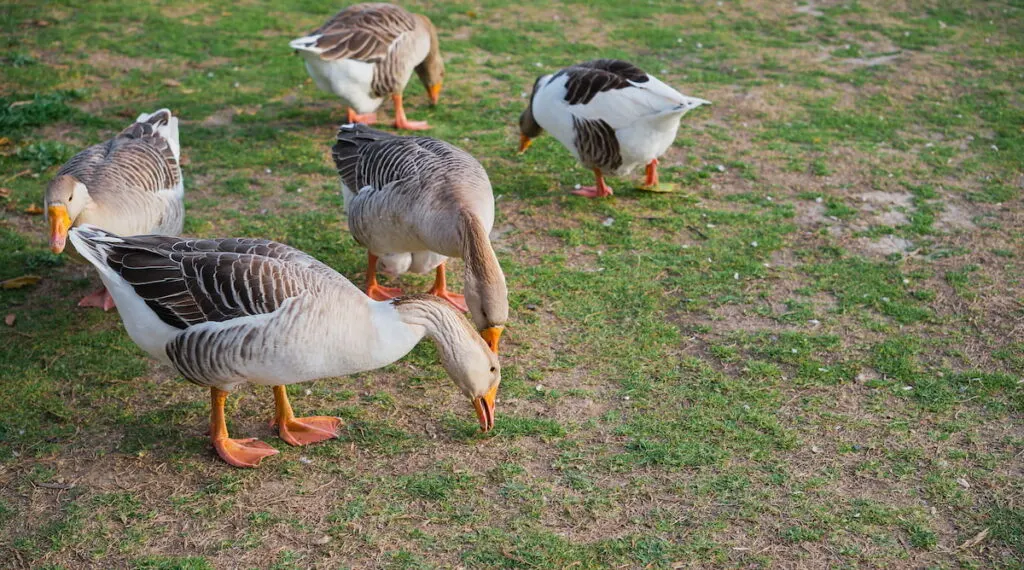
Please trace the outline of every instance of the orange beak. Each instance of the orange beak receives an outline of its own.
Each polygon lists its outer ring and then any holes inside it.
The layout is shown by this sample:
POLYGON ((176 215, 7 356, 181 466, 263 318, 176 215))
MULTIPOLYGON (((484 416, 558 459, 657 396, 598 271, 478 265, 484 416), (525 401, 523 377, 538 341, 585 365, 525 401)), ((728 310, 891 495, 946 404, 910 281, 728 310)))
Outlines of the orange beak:
POLYGON ((473 400, 473 404, 483 432, 490 431, 494 426, 494 411, 496 395, 499 385, 495 385, 484 395, 473 400))
POLYGON ((68 232, 71 226, 71 221, 66 206, 62 205, 53 205, 48 207, 47 211, 50 228, 50 248, 53 253, 60 254, 65 249, 68 232))
POLYGON ((525 152, 529 147, 532 143, 532 139, 524 134, 520 134, 520 140, 519 153, 521 154, 525 152))
POLYGON ((437 105, 442 88, 442 83, 439 83, 432 85, 428 88, 428 95, 432 105, 437 105))
POLYGON ((504 328, 503 326, 492 326, 479 332, 493 353, 498 354, 499 340, 504 328))

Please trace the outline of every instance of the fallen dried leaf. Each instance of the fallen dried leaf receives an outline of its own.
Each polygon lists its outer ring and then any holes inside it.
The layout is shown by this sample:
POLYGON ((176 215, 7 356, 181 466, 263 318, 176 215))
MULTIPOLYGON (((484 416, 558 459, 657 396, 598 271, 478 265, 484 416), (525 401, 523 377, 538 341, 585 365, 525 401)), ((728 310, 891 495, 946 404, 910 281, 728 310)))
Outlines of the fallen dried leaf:
POLYGON ((14 324, 16 320, 16 315, 12 313, 7 315, 6 316, 4 320, 5 324, 10 327, 14 326, 14 324))
POLYGON ((36 275, 24 275, 19 277, 13 278, 0 282, 0 286, 4 289, 16 289, 37 284, 41 279, 41 277, 36 275))
POLYGON ((972 538, 957 547, 957 550, 965 550, 973 547, 977 545, 983 541, 988 537, 990 529, 986 528, 980 532, 972 538))
POLYGON ((38 204, 32 204, 26 208, 24 212, 31 215, 39 215, 43 214, 43 210, 38 204))
POLYGON ((1 187, 0 188, 0 198, 7 198, 11 195, 11 191, 9 188, 1 187))
POLYGON ((0 147, 2 147, 7 146, 11 144, 11 140, 9 138, 5 137, 0 137, 0 147))
POLYGON ((165 86, 172 87, 180 87, 181 85, 182 84, 178 81, 170 78, 165 78, 162 82, 165 86))
POLYGON ((9 104, 8 108, 11 109, 30 104, 34 101, 31 100, 24 100, 20 101, 17 101, 9 104))

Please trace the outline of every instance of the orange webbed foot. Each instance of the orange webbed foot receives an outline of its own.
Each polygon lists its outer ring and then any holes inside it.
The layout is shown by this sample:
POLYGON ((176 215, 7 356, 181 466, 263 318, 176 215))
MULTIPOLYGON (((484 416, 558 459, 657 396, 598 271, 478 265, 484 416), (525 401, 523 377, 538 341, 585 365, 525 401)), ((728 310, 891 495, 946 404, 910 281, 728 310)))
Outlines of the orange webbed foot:
POLYGON ((433 289, 431 289, 428 293, 446 300, 457 310, 464 313, 469 311, 468 306, 465 301, 464 295, 455 293, 445 290, 438 291, 433 289))
POLYGON ((353 109, 349 108, 347 118, 348 123, 360 123, 368 125, 372 125, 377 123, 377 114, 373 113, 357 114, 353 109))
POLYGON ((414 131, 428 130, 430 128, 429 124, 425 121, 396 120, 393 126, 398 129, 414 131))
POLYGON ((342 422, 341 418, 326 416, 311 416, 313 417, 295 418, 282 422, 279 428, 279 435, 287 443, 294 446, 306 445, 338 437, 338 430, 342 422))
POLYGON ((224 437, 212 440, 214 447, 218 455, 226 462, 236 467, 245 468, 252 468, 257 467, 263 458, 280 453, 268 444, 255 438, 233 439, 224 437))
POLYGON ((107 311, 115 307, 115 303, 113 299, 104 287, 82 298, 78 303, 78 307, 91 307, 100 308, 107 311))
POLYGON ((612 188, 605 186, 602 188, 595 186, 585 186, 574 190, 570 193, 590 198, 596 198, 609 196, 613 194, 612 188))
POLYGON ((377 301, 384 301, 401 296, 403 292, 401 288, 385 287, 378 284, 373 284, 367 287, 366 294, 371 298, 377 301))

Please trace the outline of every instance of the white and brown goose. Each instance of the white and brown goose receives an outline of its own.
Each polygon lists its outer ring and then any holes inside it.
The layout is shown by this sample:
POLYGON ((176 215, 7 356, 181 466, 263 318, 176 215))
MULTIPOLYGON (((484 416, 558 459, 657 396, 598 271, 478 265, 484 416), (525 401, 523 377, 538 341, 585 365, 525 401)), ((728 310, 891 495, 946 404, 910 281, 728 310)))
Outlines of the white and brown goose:
MULTIPOLYGON (((178 120, 165 108, 152 113, 140 115, 136 121, 112 139, 81 151, 62 167, 46 189, 44 199, 46 216, 50 230, 50 249, 56 254, 64 251, 69 228, 85 224, 91 224, 122 235, 156 234, 177 235, 182 232, 184 220, 184 190, 180 165, 180 148, 178 134, 178 120)), ((79 306, 112 308, 114 301, 104 287, 80 300, 79 306)))
POLYGON ((388 3, 365 3, 350 6, 342 10, 320 27, 308 35, 291 41, 289 45, 303 56, 308 72, 320 90, 336 94, 348 104, 348 122, 375 123, 377 119, 375 112, 385 97, 391 97, 395 107, 395 127, 408 130, 421 130, 429 128, 426 122, 407 120, 404 110, 402 94, 414 70, 423 83, 432 104, 437 105, 444 77, 444 66, 436 30, 428 18, 388 3))
POLYGON ((493 350, 498 351, 499 339, 508 317, 507 287, 503 273, 489 239, 495 213, 493 193, 486 171, 470 154, 448 143, 428 137, 399 136, 375 130, 364 125, 351 124, 340 127, 332 153, 340 178, 349 228, 356 241, 368 249, 367 294, 378 301, 402 294, 400 289, 381 287, 376 278, 378 258, 383 258, 405 270, 436 271, 435 282, 429 293, 446 299, 461 311, 469 311, 476 326, 493 350), (446 289, 445 261, 450 256, 464 260, 465 297, 451 292, 446 289))
POLYGON ((113 297, 131 340, 154 358, 171 365, 190 382, 210 388, 212 405, 210 434, 216 451, 226 462, 239 467, 253 467, 277 450, 256 439, 230 439, 225 423, 224 408, 227 393, 245 382, 273 387, 279 435, 290 445, 303 445, 336 437, 340 419, 326 416, 295 418, 284 385, 381 368, 405 356, 425 335, 436 341, 441 362, 461 392, 472 401, 483 431, 493 428, 495 396, 501 379, 498 359, 468 321, 445 302, 431 295, 415 295, 382 302, 372 301, 339 273, 306 254, 283 244, 261 239, 191 239, 162 236, 120 237, 90 225, 72 229, 69 237, 79 253, 95 266, 113 297))
POLYGON ((684 95, 630 63, 611 59, 599 59, 570 66, 552 74, 539 77, 534 85, 529 104, 520 117, 520 152, 525 152, 534 138, 547 130, 585 166, 594 170, 597 185, 574 190, 574 194, 590 197, 611 196, 612 190, 604 181, 605 173, 626 174, 639 165, 646 165, 646 179, 643 189, 665 191, 659 185, 657 169, 658 159, 674 141, 681 117, 694 108, 710 103, 705 100, 684 95))

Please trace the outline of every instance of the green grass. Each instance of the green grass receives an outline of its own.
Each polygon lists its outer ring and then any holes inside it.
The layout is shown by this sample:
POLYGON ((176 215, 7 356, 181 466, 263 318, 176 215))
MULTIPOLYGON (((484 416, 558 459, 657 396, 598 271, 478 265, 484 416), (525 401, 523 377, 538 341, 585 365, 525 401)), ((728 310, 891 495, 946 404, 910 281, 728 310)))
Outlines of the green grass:
MULTIPOLYGON (((290 388, 296 412, 343 417, 339 439, 306 448, 290 448, 267 425, 273 402, 267 389, 243 388, 229 399, 230 430, 238 437, 259 437, 282 452, 251 472, 218 462, 208 443, 208 396, 145 357, 128 339, 117 316, 74 307, 98 281, 85 265, 48 252, 42 218, 26 212, 62 163, 83 147, 108 139, 140 113, 169 106, 182 120, 188 234, 262 236, 305 249, 361 286, 366 252, 346 233, 338 182, 327 152, 345 110, 337 99, 317 91, 286 41, 315 28, 336 8, 305 0, 265 3, 60 2, 11 4, 0 18, 10 48, 0 62, 0 280, 38 274, 37 285, 0 291, 0 317, 15 317, 0 329, 0 560, 39 569, 102 566, 154 569, 364 567, 396 568, 837 567, 1017 568, 1024 564, 1020 425, 1024 399, 1021 196, 1024 6, 933 0, 901 7, 859 2, 823 6, 725 2, 412 2, 438 25, 448 71, 440 105, 431 108, 415 78, 405 92, 408 115, 432 123, 430 134, 467 148, 488 170, 497 200, 498 255, 508 280, 511 306, 495 430, 481 435, 470 405, 452 389, 429 342, 382 370, 290 388), (518 156, 516 121, 535 76, 596 56, 630 59, 680 90, 714 102, 684 118, 675 144, 661 162, 662 177, 682 190, 664 195, 634 191, 640 173, 609 179, 615 198, 593 202, 566 194, 592 177, 549 135, 518 156), (988 529, 980 544, 959 547, 988 529)), ((426 290, 428 277, 404 276, 406 290, 426 290)), ((451 286, 462 288, 456 261, 451 286)))

